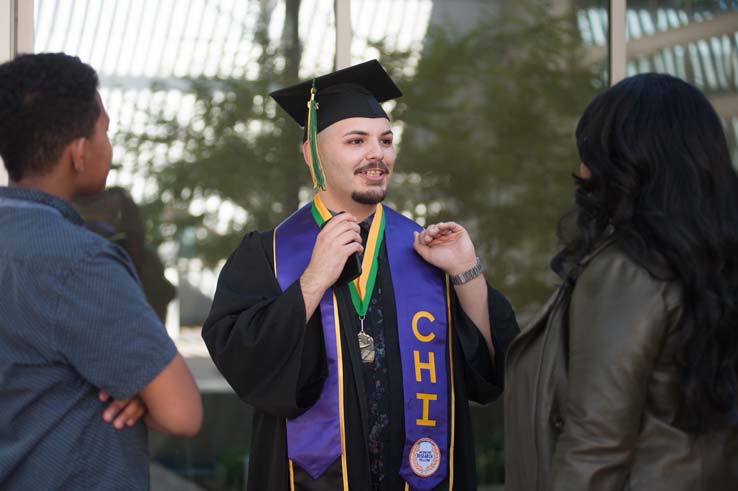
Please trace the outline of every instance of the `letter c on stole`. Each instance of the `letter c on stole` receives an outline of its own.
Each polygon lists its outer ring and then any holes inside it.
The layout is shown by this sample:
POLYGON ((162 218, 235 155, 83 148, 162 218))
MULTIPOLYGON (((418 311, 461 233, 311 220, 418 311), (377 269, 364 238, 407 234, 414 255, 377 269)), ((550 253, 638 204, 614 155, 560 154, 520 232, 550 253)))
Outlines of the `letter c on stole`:
POLYGON ((421 334, 418 329, 418 321, 421 319, 427 319, 431 322, 435 322, 435 317, 430 313, 426 311, 418 311, 414 316, 412 320, 412 329, 415 336, 419 341, 424 342, 428 342, 432 341, 435 337, 435 333, 431 332, 425 335, 421 334))

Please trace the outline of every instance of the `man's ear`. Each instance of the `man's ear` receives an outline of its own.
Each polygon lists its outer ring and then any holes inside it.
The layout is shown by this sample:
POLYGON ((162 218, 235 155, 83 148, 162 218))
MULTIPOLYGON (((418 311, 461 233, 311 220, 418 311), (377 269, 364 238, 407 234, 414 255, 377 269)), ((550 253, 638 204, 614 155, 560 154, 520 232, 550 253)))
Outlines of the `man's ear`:
POLYGON ((304 159, 305 164, 309 166, 310 166, 310 155, 309 142, 307 139, 302 145, 302 151, 304 159))
POLYGON ((77 138, 70 143, 68 148, 72 162, 72 165, 75 172, 80 173, 84 171, 85 165, 86 138, 77 138))

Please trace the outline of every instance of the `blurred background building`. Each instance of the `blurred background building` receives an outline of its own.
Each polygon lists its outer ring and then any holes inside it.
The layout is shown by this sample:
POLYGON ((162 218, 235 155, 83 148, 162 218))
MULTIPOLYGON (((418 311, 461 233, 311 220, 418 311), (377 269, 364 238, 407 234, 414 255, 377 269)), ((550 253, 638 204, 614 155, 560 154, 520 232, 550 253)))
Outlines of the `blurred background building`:
MULTIPOLYGON (((671 73, 696 85, 708 95, 721 117, 738 165, 738 0, 723 0, 0 0, 0 61, 20 52, 65 51, 94 66, 101 78, 101 95, 111 117, 110 134, 114 142, 114 167, 108 182, 111 191, 98 201, 76 204, 100 233, 123 244, 137 260, 148 297, 195 372, 206 406, 206 423, 200 436, 189 440, 152 435, 152 489, 243 489, 250 431, 250 413, 220 377, 210 361, 199 336, 222 264, 247 230, 271 228, 312 196, 299 149, 300 132, 266 95, 275 88, 371 58, 381 59, 406 95, 388 106, 398 138, 398 166, 389 198, 392 205, 422 223, 452 218, 469 226, 489 271, 488 280, 511 297, 522 322, 545 301, 557 282, 546 264, 556 249, 556 220, 573 204, 573 174, 579 166, 573 134, 578 115, 597 92, 626 75, 651 71, 671 73)), ((481 489, 491 488, 503 482, 500 405, 474 409, 481 489)), ((0 169, 0 183, 8 178, 0 169)))

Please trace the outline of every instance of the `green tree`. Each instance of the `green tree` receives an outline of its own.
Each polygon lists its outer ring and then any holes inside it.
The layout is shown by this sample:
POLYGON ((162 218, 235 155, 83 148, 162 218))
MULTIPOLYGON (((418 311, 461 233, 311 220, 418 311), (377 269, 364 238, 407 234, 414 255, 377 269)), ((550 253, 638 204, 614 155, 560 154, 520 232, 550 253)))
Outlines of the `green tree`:
MULTIPOLYGON (((477 25, 460 33, 447 26, 431 26, 414 71, 407 70, 414 53, 391 51, 380 45, 381 60, 405 91, 392 112, 393 121, 403 128, 397 171, 389 201, 427 221, 454 219, 469 227, 496 285, 510 295, 519 311, 529 312, 545 299, 553 281, 546 265, 555 248, 555 224, 572 199, 571 173, 579 166, 572 133, 576 117, 602 82, 595 69, 580 65, 581 46, 573 14, 563 18, 553 17, 542 2, 529 0, 493 10, 482 10, 477 25)), ((276 44, 266 35, 274 1, 262 0, 262 17, 257 34, 259 75, 253 79, 201 79, 189 81, 195 98, 195 115, 184 124, 174 118, 158 118, 153 132, 127 134, 123 140, 129 150, 154 156, 154 148, 176 145, 183 150, 178 158, 144 160, 143 168, 156 183, 160 192, 144 204, 150 232, 157 241, 176 240, 185 247, 184 255, 196 255, 210 264, 230 254, 245 231, 234 223, 225 235, 214 232, 207 215, 194 216, 187 211, 192 199, 213 196, 233 202, 248 211, 247 229, 269 229, 297 207, 299 189, 310 184, 299 150, 300 130, 267 96, 269 90, 296 82, 300 60, 298 25, 299 0, 288 0, 282 39, 276 44)))
MULTIPOLYGON (((297 82, 301 56, 298 28, 299 0, 285 0, 286 13, 281 40, 269 39, 268 28, 276 4, 275 0, 260 0, 260 15, 254 39, 258 55, 252 62, 258 69, 258 75, 252 79, 218 78, 188 79, 189 88, 194 97, 194 113, 188 121, 182 123, 176 115, 148 114, 152 124, 144 131, 122 133, 118 141, 128 153, 149 158, 138 158, 138 171, 156 183, 158 193, 141 203, 147 222, 147 232, 155 243, 173 240, 180 244, 180 256, 196 256, 208 263, 213 263, 229 254, 236 246, 245 229, 259 229, 271 226, 297 207, 299 187, 309 184, 309 178, 302 170, 299 149, 301 131, 287 115, 278 109, 267 95, 271 90, 297 82), (215 231, 214 217, 204 213, 193 214, 188 211, 193 200, 211 197, 231 202, 248 212, 245 226, 233 221, 224 235, 215 231)), ((168 87, 154 86, 154 93, 168 87)))
MULTIPOLYGON (((547 6, 536 0, 523 0, 480 12, 476 25, 460 32, 449 26, 431 26, 420 52, 397 52, 378 44, 381 59, 404 92, 392 110, 393 121, 401 131, 398 162, 388 202, 428 223, 452 219, 467 225, 490 272, 491 282, 510 296, 518 312, 528 314, 545 300, 555 280, 547 265, 556 248, 555 229, 558 218, 572 203, 573 187, 570 175, 579 165, 572 132, 578 116, 591 96, 604 85, 601 68, 582 66, 582 48, 573 13, 561 19, 551 15, 547 6)), ((159 192, 142 203, 149 234, 156 242, 175 241, 180 244, 180 255, 196 256, 211 264, 230 254, 247 229, 269 229, 297 207, 299 189, 311 185, 299 151, 300 129, 267 97, 270 90, 297 82, 301 56, 297 27, 299 0, 288 0, 282 38, 276 43, 266 35, 275 0, 261 0, 261 18, 256 36, 258 76, 251 79, 200 79, 188 81, 195 100, 195 114, 187 121, 150 114, 155 122, 146 132, 129 132, 121 140, 129 152, 152 157, 140 160, 142 172, 154 181, 159 192), (245 227, 232 222, 224 234, 215 231, 209 215, 189 212, 192 201, 213 196, 234 203, 249 213, 245 227)), ((494 406, 476 414, 487 432, 478 442, 478 474, 485 481, 499 480, 503 474, 499 416, 494 406)))
POLYGON ((581 43, 572 11, 571 17, 554 17, 545 3, 528 1, 484 12, 476 26, 461 33, 450 28, 435 26, 429 32, 415 72, 403 78, 405 59, 391 54, 383 60, 401 82, 404 92, 392 116, 404 125, 397 170, 405 174, 402 186, 393 186, 390 197, 401 209, 424 215, 427 223, 452 219, 468 226, 495 284, 511 297, 518 310, 528 314, 546 299, 554 280, 547 263, 556 249, 556 222, 573 201, 572 173, 579 167, 573 132, 576 120, 590 98, 605 82, 595 69, 581 65, 581 43), (426 206, 415 210, 420 202, 426 206))

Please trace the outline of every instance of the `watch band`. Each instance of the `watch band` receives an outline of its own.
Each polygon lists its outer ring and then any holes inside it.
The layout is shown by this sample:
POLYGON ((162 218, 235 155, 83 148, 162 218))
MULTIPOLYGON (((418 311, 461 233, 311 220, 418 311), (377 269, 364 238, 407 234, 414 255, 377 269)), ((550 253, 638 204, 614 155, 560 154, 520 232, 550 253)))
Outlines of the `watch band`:
POLYGON ((452 284, 456 285, 460 285, 466 283, 479 276, 484 270, 484 268, 479 257, 476 257, 476 264, 471 268, 458 274, 454 275, 449 275, 450 280, 452 284))

